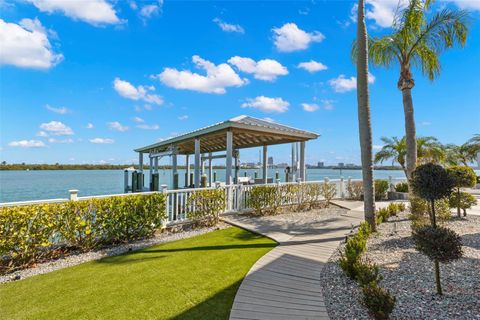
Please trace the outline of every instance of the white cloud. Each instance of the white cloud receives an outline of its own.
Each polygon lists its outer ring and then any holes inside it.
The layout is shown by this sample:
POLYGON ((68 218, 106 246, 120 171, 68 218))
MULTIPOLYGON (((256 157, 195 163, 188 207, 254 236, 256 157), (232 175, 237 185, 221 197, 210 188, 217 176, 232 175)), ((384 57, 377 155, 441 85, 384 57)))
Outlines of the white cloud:
POLYGON ((264 117, 263 120, 264 120, 271 123, 275 123, 276 122, 273 118, 269 117, 264 117))
POLYGON ((36 136, 41 137, 48 137, 48 134, 44 131, 39 131, 36 135, 36 136))
POLYGON ((48 123, 41 123, 40 128, 46 131, 50 134, 56 136, 71 135, 75 134, 74 133, 72 129, 61 122, 57 121, 52 121, 48 123))
POLYGON ((186 120, 190 117, 187 115, 181 115, 183 116, 179 116, 178 119, 182 121, 185 120, 186 120))
POLYGON ((303 62, 298 64, 298 68, 301 68, 311 73, 312 73, 329 69, 327 67, 327 66, 319 62, 312 60, 308 61, 310 62, 303 62))
POLYGON ((107 123, 109 129, 112 130, 116 131, 123 132, 127 131, 129 128, 128 126, 124 126, 120 123, 117 121, 113 121, 115 122, 111 122, 107 123))
POLYGON ((27 0, 37 7, 40 11, 49 13, 60 12, 69 17, 75 20, 81 20, 93 25, 112 24, 117 24, 122 22, 117 16, 112 4, 105 0, 90 0, 86 1, 64 0, 27 0))
MULTIPOLYGON (((367 19, 374 20, 375 24, 380 27, 384 28, 391 27, 397 10, 402 10, 408 4, 408 0, 366 0, 366 9, 365 16, 367 19)), ((353 22, 356 22, 357 16, 358 5, 356 3, 352 8, 350 17, 353 22)))
POLYGON ((257 62, 250 58, 236 56, 229 59, 228 62, 237 67, 241 71, 248 73, 253 74, 256 79, 268 81, 274 81, 278 76, 287 75, 289 70, 281 64, 275 60, 269 59, 264 59, 257 62))
MULTIPOLYGON (((356 77, 353 76, 349 78, 346 78, 345 75, 341 74, 336 78, 329 80, 329 83, 334 90, 335 91, 341 93, 351 91, 351 90, 355 90, 357 85, 357 81, 356 77)), ((373 75, 369 73, 368 78, 368 82, 370 83, 374 83, 375 79, 373 75)))
POLYGON ((114 143, 114 141, 113 139, 105 138, 93 138, 95 139, 90 139, 89 141, 94 144, 110 144, 114 143))
POLYGON ((333 104, 334 102, 333 100, 323 99, 321 100, 323 109, 328 110, 332 110, 334 106, 333 104))
POLYGON ((373 150, 381 150, 383 147, 383 145, 374 145, 372 146, 373 150))
POLYGON ((47 146, 44 143, 44 142, 36 140, 20 140, 18 141, 11 141, 8 145, 11 147, 31 148, 38 148, 47 146))
POLYGON ((141 125, 137 125, 137 129, 138 128, 146 130, 157 130, 161 127, 160 126, 156 124, 152 125, 144 124, 139 124, 141 125))
POLYGON ((320 107, 316 104, 302 103, 302 106, 305 111, 309 112, 313 112, 319 109, 320 107))
POLYGON ((282 52, 289 52, 307 49, 312 42, 321 42, 325 37, 323 34, 317 31, 314 31, 310 33, 298 28, 298 26, 294 23, 286 23, 280 28, 273 28, 272 30, 274 33, 274 43, 277 49, 282 52))
POLYGON ((141 8, 139 13, 142 18, 148 19, 161 13, 162 8, 163 4, 163 0, 160 0, 156 3, 145 5, 141 8))
POLYGON ((480 10, 480 1, 476 0, 450 0, 455 3, 459 8, 469 10, 480 10))
POLYGON ((60 114, 66 114, 70 112, 70 110, 69 109, 65 107, 61 107, 57 108, 51 106, 47 104, 45 107, 46 107, 46 109, 52 112, 60 114))
POLYGON ((94 127, 95 126, 91 123, 88 123, 86 126, 87 129, 93 129, 94 127))
POLYGON ((137 123, 141 123, 145 122, 145 120, 137 116, 133 118, 133 121, 137 123))
POLYGON ((248 100, 240 106, 243 108, 253 108, 258 109, 264 112, 276 112, 280 113, 284 112, 288 110, 289 103, 281 98, 272 98, 263 96, 259 96, 253 99, 249 98, 245 99, 248 100))
POLYGON ((230 24, 225 22, 218 18, 213 19, 213 20, 223 31, 227 32, 244 33, 244 29, 240 25, 230 24))
POLYGON ((118 94, 125 98, 137 101, 140 100, 151 103, 159 105, 163 104, 163 100, 161 96, 157 95, 158 94, 149 93, 149 91, 154 91, 156 87, 150 86, 143 86, 141 85, 136 87, 129 82, 115 77, 113 84, 114 89, 116 90, 118 94))
POLYGON ((19 24, 5 22, 4 20, 0 19, 0 64, 6 64, 24 68, 48 69, 54 66, 63 60, 63 55, 52 50, 52 46, 48 38, 48 31, 42 25, 38 19, 22 19, 19 24))
POLYGON ((74 140, 70 138, 64 139, 59 140, 54 138, 49 138, 48 141, 49 143, 66 144, 70 144, 74 142, 74 140))
POLYGON ((203 59, 197 55, 193 55, 192 60, 197 67, 206 71, 206 75, 203 75, 186 70, 179 71, 179 70, 172 68, 165 68, 163 72, 153 77, 159 78, 162 83, 172 88, 190 90, 207 93, 225 94, 227 87, 236 87, 243 86, 249 82, 245 79, 241 79, 239 76, 228 64, 224 63, 216 65, 209 61, 203 59))
POLYGON ((431 125, 431 122, 427 121, 424 121, 420 122, 420 125, 423 126, 427 126, 431 125))

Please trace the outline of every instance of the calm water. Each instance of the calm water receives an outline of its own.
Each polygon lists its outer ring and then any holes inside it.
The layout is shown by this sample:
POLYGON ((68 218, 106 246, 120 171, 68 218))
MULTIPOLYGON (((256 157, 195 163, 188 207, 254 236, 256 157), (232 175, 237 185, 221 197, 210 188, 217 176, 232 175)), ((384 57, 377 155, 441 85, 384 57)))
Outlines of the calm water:
MULTIPOLYGON (((111 194, 123 193, 124 174, 122 170, 45 170, 43 171, 0 171, 0 202, 6 202, 32 200, 60 198, 68 198, 68 189, 78 189, 80 196, 111 194)), ((361 170, 344 170, 322 169, 307 169, 307 179, 311 181, 324 179, 326 177, 333 179, 340 178, 340 176, 356 178, 361 178, 361 170)), ((375 171, 375 178, 404 177, 403 171, 380 171, 375 171)), ((172 179, 170 170, 160 170, 160 184, 167 184, 170 188, 172 179)), ((242 169, 239 176, 244 176, 245 171, 249 177, 254 177, 255 171, 261 178, 261 169, 242 169)), ((283 182, 285 175, 283 169, 269 169, 269 177, 275 177, 275 172, 279 172, 280 178, 283 182)), ((224 181, 225 173, 224 169, 213 170, 217 173, 217 181, 224 181)), ((179 185, 184 186, 184 170, 179 170, 179 185)), ((148 186, 148 171, 146 171, 145 178, 145 186, 148 186)))

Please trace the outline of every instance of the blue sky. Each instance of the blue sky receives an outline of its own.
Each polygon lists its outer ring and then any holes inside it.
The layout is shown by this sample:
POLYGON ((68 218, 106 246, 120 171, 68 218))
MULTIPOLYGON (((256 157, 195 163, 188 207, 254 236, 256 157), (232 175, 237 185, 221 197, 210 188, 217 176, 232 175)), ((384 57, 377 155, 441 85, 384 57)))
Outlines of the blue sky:
MULTIPOLYGON (((1 159, 8 162, 47 163, 130 163, 136 159, 134 148, 242 114, 268 119, 321 134, 320 139, 307 143, 307 163, 325 162, 359 163, 359 153, 354 66, 350 58, 350 48, 356 32, 354 1, 250 2, 179 2, 90 0, 87 5, 78 1, 31 0, 27 1, 0 0, 0 147, 1 159)), ((473 17, 470 36, 464 49, 456 48, 442 54, 442 75, 433 83, 424 78, 418 70, 414 71, 416 83, 413 93, 418 135, 433 135, 445 143, 463 143, 480 130, 479 92, 480 54, 480 0, 451 0, 437 3, 433 10, 446 6, 470 9, 473 17)), ((379 148, 381 136, 403 136, 404 128, 401 94, 396 87, 399 69, 395 66, 388 70, 372 68, 371 101, 374 145, 379 148)), ((368 26, 370 35, 380 35, 388 31, 397 0, 369 0, 367 6, 368 26)), ((270 152, 276 163, 288 161, 290 146, 274 146, 270 152)), ((241 161, 258 160, 258 150, 252 149, 241 152, 241 161)))

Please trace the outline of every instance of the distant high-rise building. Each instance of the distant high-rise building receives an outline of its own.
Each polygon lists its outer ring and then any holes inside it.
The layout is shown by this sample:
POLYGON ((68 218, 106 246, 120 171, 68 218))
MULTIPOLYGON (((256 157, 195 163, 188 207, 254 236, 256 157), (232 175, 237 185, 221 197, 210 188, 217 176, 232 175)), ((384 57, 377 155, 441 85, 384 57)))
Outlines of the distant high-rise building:
POLYGON ((324 167, 324 162, 318 162, 317 165, 317 167, 322 168, 324 167))
POLYGON ((339 164, 338 162, 338 167, 343 167, 346 165, 342 162, 340 162, 339 164))
POLYGON ((274 162, 273 157, 268 157, 268 164, 269 166, 273 166, 274 162))

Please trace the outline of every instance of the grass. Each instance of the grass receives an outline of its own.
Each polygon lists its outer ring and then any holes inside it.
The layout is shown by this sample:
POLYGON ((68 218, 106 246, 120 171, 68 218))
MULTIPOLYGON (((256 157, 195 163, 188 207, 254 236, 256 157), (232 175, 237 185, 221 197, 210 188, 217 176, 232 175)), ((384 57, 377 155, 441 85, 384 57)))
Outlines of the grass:
POLYGON ((0 318, 5 319, 227 319, 237 290, 243 278, 254 263, 276 245, 274 241, 234 227, 230 227, 195 237, 159 245, 123 255, 103 259, 10 283, 0 285, 0 318))

